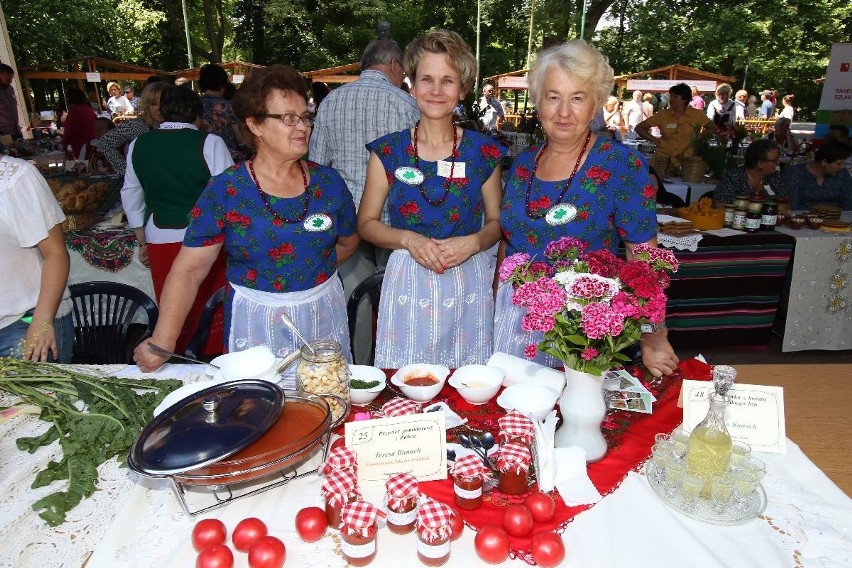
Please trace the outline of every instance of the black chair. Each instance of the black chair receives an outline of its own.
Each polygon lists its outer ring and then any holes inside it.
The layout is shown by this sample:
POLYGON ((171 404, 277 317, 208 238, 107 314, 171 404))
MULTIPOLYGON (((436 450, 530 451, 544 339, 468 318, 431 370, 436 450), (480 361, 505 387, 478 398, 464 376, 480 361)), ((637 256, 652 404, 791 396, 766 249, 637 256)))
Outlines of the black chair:
POLYGON ((184 352, 188 356, 198 359, 202 347, 208 337, 216 309, 223 303, 227 287, 223 286, 214 292, 207 301, 199 319, 197 327, 189 341, 184 352))
POLYGON ((372 364, 375 353, 375 324, 378 314, 381 290, 384 274, 383 270, 370 275, 357 285, 351 294, 347 302, 347 313, 350 341, 350 346, 354 358, 355 354, 354 341, 356 326, 357 315, 360 303, 366 294, 372 307, 372 317, 371 326, 373 341, 369 357, 367 364, 372 364))
POLYGON ((158 309, 154 301, 142 291, 126 284, 104 281, 73 284, 69 286, 73 303, 72 316, 75 332, 75 338, 73 362, 87 364, 105 364, 132 363, 132 349, 138 341, 128 340, 135 331, 139 341, 151 335, 158 318, 158 309), (134 318, 140 309, 147 313, 147 324, 135 324, 134 318))

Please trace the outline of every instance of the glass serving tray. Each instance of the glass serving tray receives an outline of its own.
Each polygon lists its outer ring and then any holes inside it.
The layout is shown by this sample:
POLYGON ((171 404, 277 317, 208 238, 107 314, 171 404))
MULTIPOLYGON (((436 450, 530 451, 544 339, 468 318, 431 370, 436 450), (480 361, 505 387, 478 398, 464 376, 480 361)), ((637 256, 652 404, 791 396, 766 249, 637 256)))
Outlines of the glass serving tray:
POLYGON ((653 475, 654 465, 649 462, 645 466, 646 479, 654 492, 668 506, 682 514, 696 520, 710 524, 731 526, 745 524, 760 516, 767 508, 767 497, 762 485, 758 483, 746 502, 745 507, 741 509, 736 509, 732 506, 721 512, 716 511, 711 500, 698 498, 691 509, 687 507, 680 492, 671 497, 665 494, 663 483, 653 475))

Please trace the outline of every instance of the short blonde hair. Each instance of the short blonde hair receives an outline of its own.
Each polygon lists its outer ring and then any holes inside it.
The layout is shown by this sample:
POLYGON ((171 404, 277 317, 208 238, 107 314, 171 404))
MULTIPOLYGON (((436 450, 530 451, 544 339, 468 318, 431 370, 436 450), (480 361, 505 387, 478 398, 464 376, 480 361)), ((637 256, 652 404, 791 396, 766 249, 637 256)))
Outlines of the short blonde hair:
POLYGON ((471 90, 476 79, 478 69, 476 59, 466 41, 457 33, 449 30, 435 29, 416 39, 407 46, 403 59, 403 66, 408 76, 416 81, 416 73, 418 64, 426 53, 441 53, 446 54, 450 64, 459 74, 461 89, 465 95, 471 90))
POLYGON ((107 87, 108 94, 110 90, 114 87, 119 89, 121 95, 121 93, 122 89, 120 84, 116 82, 108 82, 107 87))
POLYGON ((731 96, 732 92, 732 88, 728 83, 723 83, 718 85, 714 93, 718 96, 718 95, 724 93, 729 97, 731 96))
POLYGON ((154 121, 149 111, 149 107, 155 104, 159 105, 160 97, 163 90, 168 84, 166 81, 156 81, 145 86, 142 91, 139 98, 139 110, 144 120, 153 125, 154 121))
POLYGON ((600 106, 612 90, 614 82, 614 73, 606 57, 600 51, 583 40, 579 39, 551 47, 539 53, 528 74, 528 82, 530 94, 535 104, 539 105, 544 81, 547 71, 553 66, 558 66, 567 73, 575 80, 586 86, 590 87, 596 106, 600 106))

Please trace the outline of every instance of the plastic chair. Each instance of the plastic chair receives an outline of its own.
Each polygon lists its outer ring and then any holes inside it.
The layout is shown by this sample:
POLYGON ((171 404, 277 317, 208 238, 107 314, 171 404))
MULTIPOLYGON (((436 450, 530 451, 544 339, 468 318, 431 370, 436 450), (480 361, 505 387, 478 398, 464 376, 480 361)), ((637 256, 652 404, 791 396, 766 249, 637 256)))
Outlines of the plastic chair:
POLYGON ((132 363, 132 349, 134 345, 128 345, 128 337, 138 310, 144 310, 147 315, 147 326, 140 340, 150 336, 157 322, 158 316, 158 309, 154 301, 142 291, 126 284, 104 281, 97 281, 69 285, 73 304, 72 315, 75 331, 74 362, 88 364, 105 364, 132 363))
POLYGON ((354 342, 358 309, 361 302, 366 294, 372 306, 372 318, 371 327, 373 340, 369 358, 368 364, 372 364, 375 353, 375 329, 378 314, 381 290, 384 274, 383 270, 370 275, 357 285, 351 294, 347 302, 347 313, 350 341, 350 347, 354 356, 355 349, 354 342))
POLYGON ((223 303, 225 295, 226 288, 224 285, 214 292, 207 301, 199 319, 197 328, 188 342, 184 353, 188 356, 198 359, 203 345, 208 337, 216 309, 223 303))

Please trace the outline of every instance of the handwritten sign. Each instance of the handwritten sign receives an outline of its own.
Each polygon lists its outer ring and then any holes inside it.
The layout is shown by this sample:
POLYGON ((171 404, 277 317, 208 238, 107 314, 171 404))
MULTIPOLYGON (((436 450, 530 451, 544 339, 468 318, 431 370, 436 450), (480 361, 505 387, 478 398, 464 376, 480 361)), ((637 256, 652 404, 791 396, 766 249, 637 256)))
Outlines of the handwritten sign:
POLYGON ((86 78, 87 82, 92 83, 97 83, 101 82, 101 77, 99 72, 86 72, 86 78))
POLYGON ((420 482, 447 478, 445 416, 441 411, 400 417, 350 422, 345 424, 345 442, 347 447, 356 453, 358 466, 357 471, 359 484, 366 486, 384 484, 390 474, 401 472, 412 473, 420 482))
MULTIPOLYGON (((728 392, 729 403, 726 409, 726 426, 732 438, 745 442, 751 446, 754 451, 777 453, 786 453, 786 442, 783 388, 774 386, 768 386, 737 384, 728 392)), ((706 381, 683 380, 682 390, 684 414, 683 427, 685 432, 689 432, 698 425, 707 413, 709 406, 708 398, 712 391, 712 384, 706 381)))

